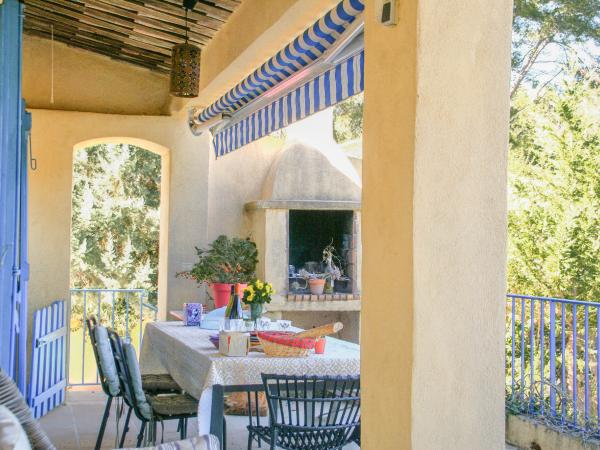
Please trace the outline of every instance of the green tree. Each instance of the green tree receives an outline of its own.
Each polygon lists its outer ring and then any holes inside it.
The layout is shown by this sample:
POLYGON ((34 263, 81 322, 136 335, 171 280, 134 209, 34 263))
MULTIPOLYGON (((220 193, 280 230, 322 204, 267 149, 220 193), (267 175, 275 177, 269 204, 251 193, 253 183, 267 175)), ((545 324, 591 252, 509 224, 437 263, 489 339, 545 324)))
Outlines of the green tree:
POLYGON ((334 106, 333 117, 333 132, 335 141, 340 144, 346 142, 357 139, 362 137, 363 121, 363 106, 364 98, 362 92, 345 100, 334 106))
POLYGON ((512 102, 523 112, 512 119, 510 132, 509 173, 509 230, 508 290, 517 293, 575 298, 600 301, 600 88, 594 78, 575 70, 559 84, 549 88, 544 96, 534 99, 532 93, 521 89, 512 102))
POLYGON ((600 0, 514 0, 513 19, 512 67, 513 73, 511 87, 511 98, 513 98, 524 83, 538 89, 538 94, 562 73, 572 53, 577 52, 580 64, 585 63, 593 65, 598 62, 598 55, 586 50, 600 45, 600 0))
POLYGON ((79 151, 75 156, 74 165, 71 248, 71 285, 77 288, 142 288, 148 290, 150 303, 156 304, 158 269, 160 187, 160 156, 138 147, 122 144, 102 144, 79 151))

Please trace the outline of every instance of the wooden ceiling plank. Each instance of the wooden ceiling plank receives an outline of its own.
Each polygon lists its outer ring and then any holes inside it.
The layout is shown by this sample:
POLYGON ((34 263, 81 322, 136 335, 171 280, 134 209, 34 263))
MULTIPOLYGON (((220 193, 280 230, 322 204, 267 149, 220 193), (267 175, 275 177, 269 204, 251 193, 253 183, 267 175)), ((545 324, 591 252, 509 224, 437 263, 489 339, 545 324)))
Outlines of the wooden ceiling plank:
MULTIPOLYGON (((116 52, 124 52, 154 61, 161 62, 166 62, 170 59, 168 56, 148 51, 132 46, 125 44, 119 41, 80 30, 75 30, 75 35, 70 27, 66 32, 64 27, 55 27, 54 31, 55 35, 60 36, 67 39, 71 39, 72 42, 84 42, 89 45, 98 45, 102 47, 109 47, 116 52)), ((50 33, 46 24, 36 19, 29 17, 25 23, 25 30, 36 29, 43 32, 50 33)))
MULTIPOLYGON (((142 40, 130 38, 129 35, 121 32, 102 28, 78 21, 75 19, 62 16, 40 9, 30 4, 27 8, 29 12, 28 14, 41 16, 47 21, 55 24, 66 23, 76 28, 113 38, 124 42, 133 46, 138 46, 148 50, 170 56, 172 47, 161 42, 161 46, 146 42, 148 40, 142 40)), ((49 30, 50 23, 47 24, 49 30)))
MULTIPOLYGON (((185 36, 185 26, 183 21, 181 25, 178 25, 154 17, 157 14, 147 13, 148 9, 139 4, 125 1, 113 0, 85 0, 90 7, 99 8, 106 11, 124 15, 132 19, 137 23, 158 29, 168 30, 183 39, 185 36)), ((201 34, 191 29, 187 32, 191 38, 202 44, 207 44, 215 33, 212 29, 210 34, 201 34)))
MULTIPOLYGON (((102 2, 109 2, 118 4, 124 8, 137 8, 138 15, 157 21, 163 24, 167 23, 172 27, 176 25, 179 29, 184 29, 186 22, 181 8, 172 9, 172 6, 166 5, 161 2, 158 2, 147 5, 143 4, 145 0, 96 0, 102 2)), ((204 16, 195 19, 191 17, 188 21, 188 26, 190 29, 190 36, 197 35, 198 39, 202 37, 212 38, 216 33, 222 24, 204 16)))
POLYGON ((100 27, 113 32, 119 32, 132 38, 135 34, 136 39, 161 48, 169 50, 172 48, 172 43, 166 42, 164 40, 138 33, 133 30, 133 28, 129 28, 118 25, 66 8, 54 5, 48 9, 48 3, 44 2, 41 0, 27 0, 29 4, 37 6, 43 10, 53 13, 63 15, 87 24, 100 27))
POLYGON ((181 26, 185 26, 185 22, 184 18, 179 16, 148 8, 144 5, 142 0, 98 0, 104 2, 109 1, 112 3, 118 4, 125 8, 135 8, 138 13, 143 15, 161 20, 163 23, 167 21, 173 24, 176 24, 181 26))
MULTIPOLYGON (((78 48, 109 57, 113 59, 122 61, 152 70, 154 71, 165 72, 165 73, 169 71, 168 67, 163 64, 153 64, 144 60, 129 57, 113 53, 109 50, 95 46, 87 44, 78 40, 74 42, 62 36, 58 35, 55 39, 72 47, 78 48)), ((44 31, 28 30, 29 33, 45 38, 50 38, 50 33, 44 31)))
MULTIPOLYGON (((232 12, 215 6, 209 2, 206 2, 202 0, 199 0, 194 9, 194 12, 198 11, 216 19, 225 22, 231 13, 232 12)), ((175 0, 163 0, 167 3, 170 3, 177 6, 181 7, 183 1, 175 0)))
MULTIPOLYGON (((164 0, 142 0, 145 6, 174 15, 184 20, 184 9, 179 5, 171 3, 164 0)), ((216 19, 200 13, 195 10, 188 12, 188 22, 194 22, 212 28, 217 32, 225 21, 216 19)))
POLYGON ((230 12, 234 12, 237 7, 241 4, 241 1, 237 0, 214 0, 215 5, 221 7, 230 11, 230 12))
MULTIPOLYGON (((186 32, 185 15, 181 0, 23 0, 26 5, 25 12, 25 30, 29 34, 50 38, 50 26, 53 25, 56 40, 71 46, 95 52, 102 55, 161 72, 168 72, 170 65, 171 52, 174 44, 184 41, 186 32)), ((240 0, 200 0, 194 10, 188 12, 187 34, 190 42, 201 47, 207 44, 241 2, 240 0)))
POLYGON ((155 28, 142 25, 135 25, 135 21, 96 9, 90 11, 86 1, 82 3, 75 3, 71 0, 45 0, 49 7, 52 4, 60 6, 64 8, 68 8, 80 6, 77 10, 85 16, 103 20, 108 23, 119 25, 123 28, 132 28, 135 26, 137 32, 151 36, 171 42, 178 42, 178 37, 171 34, 155 28))

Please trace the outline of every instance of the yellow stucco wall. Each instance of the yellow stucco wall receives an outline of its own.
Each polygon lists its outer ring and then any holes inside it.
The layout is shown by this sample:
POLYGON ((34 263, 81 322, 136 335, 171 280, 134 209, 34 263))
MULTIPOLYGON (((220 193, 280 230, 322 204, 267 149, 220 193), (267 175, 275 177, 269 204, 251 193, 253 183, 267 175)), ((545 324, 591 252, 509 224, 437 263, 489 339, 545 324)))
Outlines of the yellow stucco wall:
POLYGON ((413 222, 413 170, 416 103, 416 27, 417 1, 402 1, 399 24, 394 27, 383 27, 376 22, 377 2, 370 0, 365 16, 365 86, 363 143, 362 260, 361 361, 362 395, 362 448, 373 450, 411 449, 411 401, 413 346, 413 246, 412 238, 413 222))
MULTIPOLYGON (((248 216, 244 211, 244 205, 249 202, 259 200, 265 179, 273 162, 282 147, 282 142, 269 136, 246 146, 242 151, 233 152, 216 160, 210 149, 209 164, 208 197, 208 214, 209 218, 208 231, 208 239, 212 240, 221 234, 236 235, 243 235, 250 232, 251 225, 248 216)), ((201 141, 208 147, 209 143, 205 136, 201 141)))
MULTIPOLYGON (((511 3, 494 0, 400 0, 399 25, 385 28, 376 22, 379 0, 367 0, 365 122, 363 180, 363 307, 361 328, 363 393, 363 445, 364 449, 502 449, 504 428, 503 388, 503 305, 506 228, 506 164, 511 3)), ((171 278, 194 258, 193 244, 203 244, 222 230, 229 233, 244 226, 241 216, 228 220, 228 214, 254 195, 258 179, 266 175, 271 159, 252 146, 214 162, 207 135, 196 139, 188 133, 182 102, 174 102, 171 109, 179 111, 174 117, 142 117, 35 110, 33 116, 33 144, 40 169, 31 174, 31 309, 67 295, 72 149, 80 141, 106 136, 122 136, 150 140, 171 150, 171 166, 168 304, 176 305, 199 292, 190 282, 171 278)), ((190 103, 206 105, 271 55, 338 1, 279 1, 271 13, 264 14, 261 0, 248 0, 231 18, 231 30, 223 29, 204 52, 201 96, 190 103)), ((145 109, 145 94, 134 90, 123 97, 145 109)), ((111 92, 107 99, 102 108, 110 108, 117 95, 111 92)), ((103 72, 111 69, 99 62, 103 72)), ((71 79, 64 74, 67 89, 71 79)))
POLYGON ((58 42, 54 42, 54 104, 50 103, 51 95, 51 44, 49 40, 24 34, 23 45, 23 95, 29 108, 125 114, 141 114, 156 115, 165 112, 169 100, 168 85, 168 75, 158 73, 86 51, 70 47, 58 42))
POLYGON ((506 230, 506 158, 508 134, 508 95, 510 60, 511 4, 492 0, 411 0, 399 2, 399 25, 384 28, 376 19, 380 1, 367 1, 363 185, 363 302, 361 335, 363 396, 363 445, 364 449, 502 449, 504 445, 503 309, 506 230))
POLYGON ((467 0, 448 2, 420 0, 418 16, 417 77, 417 107, 415 144, 413 218, 414 284, 413 393, 412 403, 413 449, 504 449, 504 380, 505 280, 507 225, 506 201, 511 32, 512 14, 511 1, 467 0))
POLYGON ((137 139, 160 145, 168 150, 170 160, 168 262, 161 274, 163 297, 161 304, 163 318, 167 309, 179 309, 183 302, 198 298, 200 291, 189 280, 175 279, 175 273, 185 269, 185 263, 196 261, 194 245, 206 243, 207 227, 207 187, 208 171, 207 154, 197 150, 197 139, 191 136, 185 123, 170 117, 156 116, 130 116, 39 110, 33 110, 32 147, 39 166, 36 171, 30 171, 30 251, 31 279, 29 287, 30 312, 59 298, 68 298, 69 280, 72 168, 73 150, 76 145, 92 139, 109 138, 139 145, 137 139))

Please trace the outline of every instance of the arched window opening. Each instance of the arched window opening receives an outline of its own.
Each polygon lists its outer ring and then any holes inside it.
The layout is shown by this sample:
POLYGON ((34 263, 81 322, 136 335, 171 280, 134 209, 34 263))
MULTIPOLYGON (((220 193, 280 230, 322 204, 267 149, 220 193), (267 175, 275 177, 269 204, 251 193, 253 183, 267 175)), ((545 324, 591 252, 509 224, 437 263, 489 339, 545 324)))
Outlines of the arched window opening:
POLYGON ((91 316, 98 316, 102 323, 115 329, 120 335, 129 337, 135 345, 139 345, 144 323, 155 318, 157 313, 160 229, 161 187, 161 155, 132 144, 108 142, 86 146, 75 151, 73 163, 70 278, 71 282, 71 334, 69 374, 70 384, 96 384, 96 368, 89 340, 85 339, 85 320, 91 316))

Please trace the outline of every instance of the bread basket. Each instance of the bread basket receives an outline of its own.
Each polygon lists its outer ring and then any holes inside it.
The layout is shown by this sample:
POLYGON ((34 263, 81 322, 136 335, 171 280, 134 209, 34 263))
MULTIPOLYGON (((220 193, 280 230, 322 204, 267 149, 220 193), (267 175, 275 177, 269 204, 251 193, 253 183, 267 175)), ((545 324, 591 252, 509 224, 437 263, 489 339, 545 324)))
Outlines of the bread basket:
POLYGON ((285 332, 274 332, 264 331, 257 334, 264 352, 268 357, 302 357, 307 356, 314 347, 316 342, 315 338, 300 337, 296 337, 295 333, 285 332))

